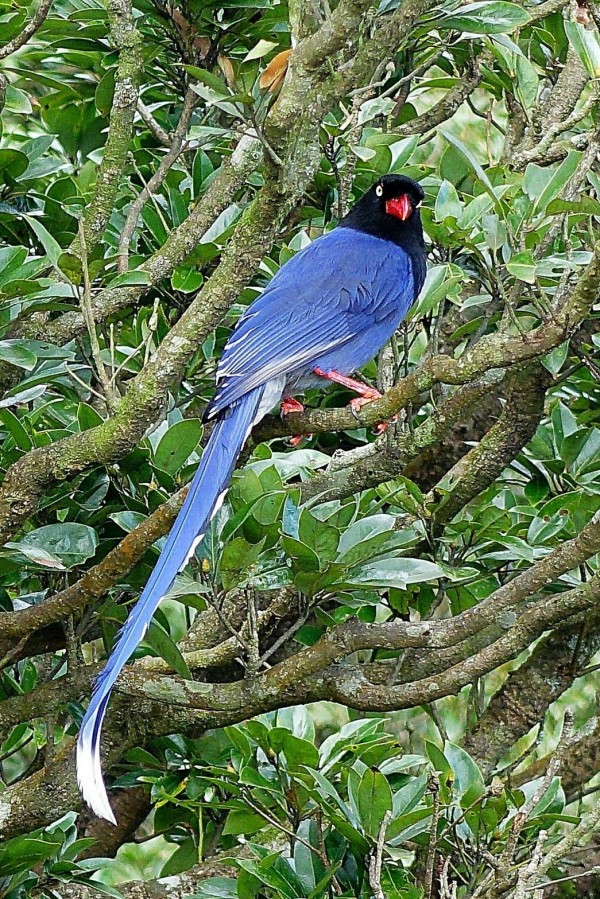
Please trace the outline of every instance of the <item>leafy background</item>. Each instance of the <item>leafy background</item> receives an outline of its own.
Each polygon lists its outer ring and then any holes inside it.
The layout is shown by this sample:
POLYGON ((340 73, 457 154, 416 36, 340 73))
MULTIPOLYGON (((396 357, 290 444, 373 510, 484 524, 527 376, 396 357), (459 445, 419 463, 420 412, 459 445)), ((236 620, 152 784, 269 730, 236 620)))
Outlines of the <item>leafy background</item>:
POLYGON ((170 896, 246 897, 397 896, 522 896, 551 882, 553 893, 586 892, 598 858, 596 688, 600 460, 597 309, 598 255, 597 84, 600 50, 594 4, 481 2, 281 3, 256 0, 192 3, 55 0, 34 8, 2 0, 0 191, 0 470, 0 781, 0 896, 167 895, 129 882, 172 876, 170 896), (73 774, 73 743, 93 678, 149 573, 203 448, 202 410, 212 394, 217 359, 239 315, 290 256, 328 229, 379 175, 392 171, 418 178, 426 192, 423 214, 430 261, 425 289, 392 345, 361 374, 390 392, 357 423, 344 408, 351 396, 340 387, 307 394, 308 415, 267 420, 241 462, 223 511, 159 611, 113 703, 107 727, 107 769, 120 826, 106 829, 82 810, 73 774), (428 622, 454 627, 454 640, 428 644, 428 622), (398 419, 378 438, 372 425, 396 414, 398 419))

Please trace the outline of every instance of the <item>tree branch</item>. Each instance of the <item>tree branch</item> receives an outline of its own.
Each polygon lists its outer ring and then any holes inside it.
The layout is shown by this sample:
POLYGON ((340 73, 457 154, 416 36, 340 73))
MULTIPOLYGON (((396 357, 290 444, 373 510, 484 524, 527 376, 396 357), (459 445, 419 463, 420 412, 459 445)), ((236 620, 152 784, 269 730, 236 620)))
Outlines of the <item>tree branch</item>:
POLYGON ((197 93, 190 87, 187 91, 184 101, 179 121, 173 135, 168 152, 163 156, 157 170, 140 192, 132 204, 129 211, 120 236, 118 252, 118 272, 126 272, 128 267, 129 245, 143 208, 148 199, 160 188, 170 169, 182 152, 185 138, 192 115, 198 99, 197 93))
MULTIPOLYGON (((477 759, 485 777, 492 773, 501 758, 515 742, 541 722, 550 705, 572 685, 578 671, 600 648, 600 631, 597 615, 593 621, 588 620, 558 628, 537 644, 532 654, 522 666, 510 673, 507 680, 494 696, 473 730, 467 735, 464 745, 465 750, 477 759)), ((570 752, 569 769, 573 766, 570 752)))
POLYGON ((17 37, 0 48, 0 60, 4 59, 25 45, 41 26, 45 20, 50 10, 53 0, 42 0, 34 16, 17 37))
POLYGON ((480 84, 483 77, 483 66, 489 65, 492 55, 490 51, 485 51, 475 59, 471 67, 461 79, 459 83, 448 91, 446 95, 427 112, 405 123, 394 128, 394 132, 402 136, 408 136, 427 133, 452 117, 462 104, 480 84))
POLYGON ((85 238, 89 255, 100 241, 112 212, 127 159, 137 105, 143 62, 140 36, 136 29, 132 15, 130 0, 110 0, 108 6, 111 43, 120 51, 109 125, 109 131, 97 177, 93 196, 87 211, 85 223, 85 238))

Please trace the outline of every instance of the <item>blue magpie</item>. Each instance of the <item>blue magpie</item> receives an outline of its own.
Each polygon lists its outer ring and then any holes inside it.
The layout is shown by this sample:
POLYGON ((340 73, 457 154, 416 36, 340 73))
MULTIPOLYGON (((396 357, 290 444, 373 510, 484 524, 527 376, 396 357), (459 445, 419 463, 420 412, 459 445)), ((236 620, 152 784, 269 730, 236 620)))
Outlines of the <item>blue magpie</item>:
POLYGON ((259 298, 244 312, 224 350, 217 370, 215 394, 204 415, 215 423, 189 491, 157 563, 139 599, 125 623, 105 667, 98 678, 80 730, 77 751, 78 782, 84 798, 96 814, 116 824, 102 777, 100 758, 101 728, 111 692, 121 670, 143 637, 159 602, 169 589, 177 573, 186 565, 223 501, 240 452, 254 425, 281 400, 283 413, 302 409, 294 395, 327 381, 340 382, 362 394, 355 407, 378 396, 374 390, 348 377, 373 357, 391 337, 417 297, 425 280, 426 258, 419 207, 425 193, 417 182, 403 176, 391 175, 381 177, 333 229, 296 254, 276 274, 259 298))

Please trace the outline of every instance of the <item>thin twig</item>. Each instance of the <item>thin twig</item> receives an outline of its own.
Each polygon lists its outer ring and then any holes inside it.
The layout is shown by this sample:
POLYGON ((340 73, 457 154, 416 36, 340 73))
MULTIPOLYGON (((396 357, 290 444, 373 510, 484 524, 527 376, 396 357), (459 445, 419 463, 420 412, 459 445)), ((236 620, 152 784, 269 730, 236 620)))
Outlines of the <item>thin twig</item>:
POLYGON ((10 648, 0 660, 0 671, 7 667, 11 662, 13 658, 18 657, 22 649, 23 649, 29 638, 29 634, 25 634, 16 645, 10 648))
POLYGON ((387 899, 381 885, 381 876, 384 846, 387 828, 392 816, 391 810, 386 810, 379 830, 376 848, 369 860, 368 873, 370 886, 375 899, 387 899))
POLYGON ((83 289, 80 293, 80 305, 86 324, 90 341, 92 356, 95 364, 96 370, 107 404, 111 410, 115 410, 118 400, 101 356, 101 352, 96 330, 96 326, 92 309, 91 292, 91 284, 89 274, 84 221, 80 218, 78 223, 79 233, 80 255, 83 280, 83 289))
MULTIPOLYGON (((493 897, 501 896, 515 883, 514 868, 516 851, 520 835, 534 809, 547 791, 566 757, 571 741, 573 725, 573 717, 571 712, 568 708, 565 712, 561 737, 555 751, 550 760, 545 774, 537 788, 515 815, 505 847, 499 858, 493 897)), ((542 845, 536 844, 532 857, 531 864, 535 861, 535 865, 530 872, 526 871, 525 875, 518 874, 517 883, 523 893, 524 886, 529 884, 531 877, 537 876, 538 871, 545 873, 550 865, 546 864, 548 856, 542 865, 541 852, 542 845)))
POLYGON ((307 605, 306 609, 298 619, 261 655, 258 661, 258 667, 264 665, 278 650, 282 646, 304 625, 308 617, 311 607, 307 605))
POLYGON ((158 141, 168 148, 171 146, 172 138, 162 126, 158 123, 148 108, 141 99, 138 99, 137 106, 138 111, 142 119, 148 128, 154 135, 158 141))
POLYGON ((248 676, 254 675, 258 669, 260 654, 260 649, 258 619, 256 603, 256 595, 253 587, 249 587, 245 590, 247 602, 247 622, 248 636, 247 643, 248 647, 246 665, 246 672, 248 676))
POLYGON ((437 832, 440 815, 440 785, 438 775, 433 773, 430 778, 429 785, 433 795, 433 805, 429 844, 427 853, 423 883, 424 899, 428 899, 432 896, 433 884, 433 878, 437 848, 437 832))
POLYGON ((149 197, 157 192, 165 179, 170 169, 181 153, 184 147, 184 140, 194 109, 199 98, 196 92, 192 88, 188 88, 183 104, 182 110, 178 124, 173 134, 169 149, 161 161, 157 170, 144 187, 132 204, 123 227, 119 242, 118 255, 118 269, 121 273, 127 271, 130 241, 137 226, 138 220, 142 210, 149 197))
POLYGON ((599 100, 599 91, 597 86, 593 85, 589 96, 580 108, 575 110, 563 120, 556 122, 549 127, 540 141, 537 145, 514 156, 512 162, 515 167, 522 168, 529 162, 545 159, 550 148, 556 138, 561 134, 571 129, 590 114, 599 100))
POLYGON ((21 33, 12 40, 0 48, 0 60, 7 57, 22 47, 36 32, 44 22, 50 10, 53 0, 42 0, 40 6, 32 19, 24 28, 21 33))

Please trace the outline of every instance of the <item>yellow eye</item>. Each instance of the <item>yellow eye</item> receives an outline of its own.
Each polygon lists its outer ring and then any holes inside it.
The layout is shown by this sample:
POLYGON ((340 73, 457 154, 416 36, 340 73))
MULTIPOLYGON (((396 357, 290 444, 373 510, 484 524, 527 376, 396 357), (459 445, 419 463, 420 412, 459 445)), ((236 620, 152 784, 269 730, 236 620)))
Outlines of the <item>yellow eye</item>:
POLYGON ((382 185, 378 184, 375 190, 376 196, 381 197, 383 194, 383 189, 382 185))

